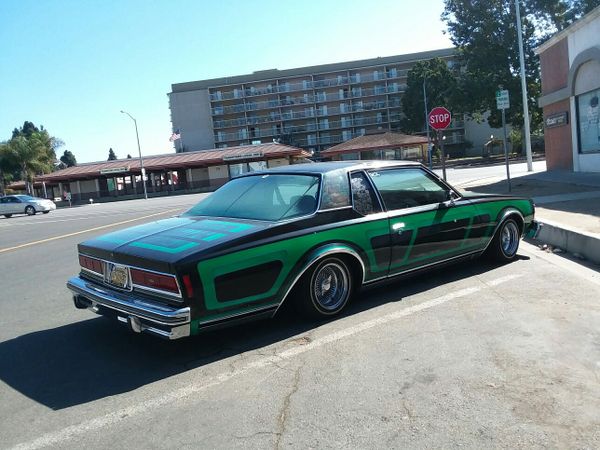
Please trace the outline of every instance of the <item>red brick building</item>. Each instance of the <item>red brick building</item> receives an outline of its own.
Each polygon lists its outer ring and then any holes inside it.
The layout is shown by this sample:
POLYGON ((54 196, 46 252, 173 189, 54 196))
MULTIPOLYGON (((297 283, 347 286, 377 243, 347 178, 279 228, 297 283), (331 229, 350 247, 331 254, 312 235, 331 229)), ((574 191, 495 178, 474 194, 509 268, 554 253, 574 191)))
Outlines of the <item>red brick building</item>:
POLYGON ((597 7, 577 22, 555 35, 536 50, 540 57, 542 85, 542 95, 539 100, 544 116, 546 159, 548 170, 569 170, 585 172, 600 172, 600 7, 597 7))

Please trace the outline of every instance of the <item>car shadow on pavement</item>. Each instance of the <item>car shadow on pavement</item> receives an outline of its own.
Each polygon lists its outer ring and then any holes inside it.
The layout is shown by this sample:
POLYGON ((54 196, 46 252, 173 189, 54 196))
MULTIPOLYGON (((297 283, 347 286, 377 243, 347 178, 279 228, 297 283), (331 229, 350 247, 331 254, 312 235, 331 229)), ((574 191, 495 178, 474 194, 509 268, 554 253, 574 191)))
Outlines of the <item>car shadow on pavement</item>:
MULTIPOLYGON (((164 341, 151 336, 133 334, 118 322, 99 317, 51 329, 31 333, 0 343, 0 379, 18 392, 51 409, 58 410, 131 391, 154 382, 246 352, 265 347, 321 326, 324 322, 306 320, 297 317, 291 308, 286 308, 275 319, 259 321, 206 333, 178 341, 164 341)), ((467 262, 402 281, 390 282, 364 291, 350 304, 341 318, 355 315, 385 304, 402 301, 407 297, 456 281, 479 275, 500 266, 482 261, 467 262)))

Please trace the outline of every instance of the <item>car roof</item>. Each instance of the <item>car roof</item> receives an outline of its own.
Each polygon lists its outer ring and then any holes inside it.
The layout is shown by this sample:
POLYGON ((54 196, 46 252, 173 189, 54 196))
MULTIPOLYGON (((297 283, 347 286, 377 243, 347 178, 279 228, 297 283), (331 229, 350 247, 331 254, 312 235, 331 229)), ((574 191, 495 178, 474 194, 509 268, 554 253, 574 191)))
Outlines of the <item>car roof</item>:
POLYGON ((376 160, 371 160, 367 161, 339 161, 297 164, 275 167, 263 171, 251 172, 243 175, 253 175, 259 173, 308 173, 312 174, 317 173, 325 173, 342 169, 350 170, 371 169, 407 166, 419 167, 423 165, 415 161, 392 160, 388 161, 376 160))

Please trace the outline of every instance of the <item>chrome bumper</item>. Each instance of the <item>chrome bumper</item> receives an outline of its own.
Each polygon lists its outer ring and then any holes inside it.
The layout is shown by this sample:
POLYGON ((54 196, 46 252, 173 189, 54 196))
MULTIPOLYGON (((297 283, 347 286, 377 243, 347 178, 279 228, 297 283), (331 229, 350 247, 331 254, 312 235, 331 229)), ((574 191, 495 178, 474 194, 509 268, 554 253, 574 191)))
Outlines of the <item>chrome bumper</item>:
POLYGON ((153 334, 166 339, 177 339, 190 335, 191 312, 189 307, 179 308, 152 302, 137 296, 131 292, 123 293, 94 284, 79 277, 73 277, 67 281, 67 286, 73 293, 73 299, 76 307, 80 309, 89 309, 99 314, 110 312, 115 313, 118 320, 128 324, 131 330, 138 333, 143 332, 153 334))

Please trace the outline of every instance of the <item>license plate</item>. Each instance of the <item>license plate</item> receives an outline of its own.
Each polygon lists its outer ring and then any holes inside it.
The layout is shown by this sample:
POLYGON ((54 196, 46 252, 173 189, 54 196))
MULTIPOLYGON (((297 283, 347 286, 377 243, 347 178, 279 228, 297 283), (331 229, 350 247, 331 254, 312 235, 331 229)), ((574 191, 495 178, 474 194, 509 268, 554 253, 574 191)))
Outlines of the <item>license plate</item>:
POLYGON ((129 287, 129 272, 126 266, 110 263, 106 263, 106 274, 105 279, 109 284, 122 289, 129 287))

